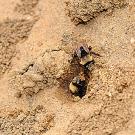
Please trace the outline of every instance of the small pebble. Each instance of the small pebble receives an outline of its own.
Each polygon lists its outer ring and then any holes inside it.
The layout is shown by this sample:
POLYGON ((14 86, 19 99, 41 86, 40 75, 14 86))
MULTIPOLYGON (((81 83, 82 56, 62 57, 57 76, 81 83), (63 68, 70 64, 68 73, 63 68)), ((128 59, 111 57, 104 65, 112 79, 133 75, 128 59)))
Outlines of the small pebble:
POLYGON ((20 98, 22 95, 22 93, 20 92, 16 92, 14 96, 17 98, 20 98))
POLYGON ((135 39, 132 37, 130 41, 132 45, 133 44, 135 43, 135 39))

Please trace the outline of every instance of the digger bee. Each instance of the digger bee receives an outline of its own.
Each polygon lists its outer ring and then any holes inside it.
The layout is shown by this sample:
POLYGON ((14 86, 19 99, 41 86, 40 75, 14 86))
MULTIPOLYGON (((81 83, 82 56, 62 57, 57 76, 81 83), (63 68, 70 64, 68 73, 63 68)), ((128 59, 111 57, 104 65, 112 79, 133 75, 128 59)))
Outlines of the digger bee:
POLYGON ((100 56, 99 55, 99 54, 94 53, 96 52, 92 52, 92 48, 87 46, 88 45, 83 44, 81 45, 75 50, 75 54, 74 55, 78 57, 81 65, 83 66, 85 70, 90 70, 92 65, 96 62, 94 60, 92 54, 100 56))
POLYGON ((86 82, 85 78, 82 74, 78 76, 73 78, 73 79, 69 85, 69 88, 72 94, 76 96, 79 96, 81 98, 85 95, 86 89, 86 82))

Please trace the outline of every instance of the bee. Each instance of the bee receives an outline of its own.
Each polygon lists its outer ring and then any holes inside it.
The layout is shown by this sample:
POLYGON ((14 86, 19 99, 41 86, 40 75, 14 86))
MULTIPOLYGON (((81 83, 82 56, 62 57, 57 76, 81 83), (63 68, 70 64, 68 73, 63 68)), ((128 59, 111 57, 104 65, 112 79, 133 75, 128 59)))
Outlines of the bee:
POLYGON ((94 52, 92 52, 92 47, 88 47, 88 45, 86 44, 81 44, 75 51, 74 56, 77 56, 79 59, 80 63, 84 68, 86 70, 91 70, 91 67, 95 62, 93 58, 92 54, 100 56, 100 55, 94 52))
POLYGON ((86 91, 86 81, 84 76, 83 73, 80 73, 80 75, 73 78, 73 79, 69 85, 69 88, 72 94, 76 96, 79 96, 81 98, 85 95, 86 91))

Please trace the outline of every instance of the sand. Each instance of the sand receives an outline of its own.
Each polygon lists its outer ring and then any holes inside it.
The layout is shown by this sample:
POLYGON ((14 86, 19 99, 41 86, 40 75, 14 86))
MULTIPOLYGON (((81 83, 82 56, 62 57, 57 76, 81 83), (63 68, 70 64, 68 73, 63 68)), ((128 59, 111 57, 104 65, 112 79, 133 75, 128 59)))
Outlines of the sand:
POLYGON ((68 0, 64 1, 58 0, 16 0, 6 0, 0 2, 0 92, 0 135, 21 135, 25 134, 30 135, 135 135, 135 96, 134 92, 135 86, 134 82, 135 78, 135 5, 135 1, 117 0, 98 1, 94 0, 90 1, 82 0, 68 0), (85 95, 81 98, 73 96, 70 92, 68 87, 73 77, 78 75, 83 70, 81 66, 79 65, 78 60, 73 57, 74 52, 80 43, 86 43, 91 46, 93 51, 101 55, 99 56, 93 55, 95 62, 92 71, 88 73, 89 79, 87 75, 87 90, 85 95))

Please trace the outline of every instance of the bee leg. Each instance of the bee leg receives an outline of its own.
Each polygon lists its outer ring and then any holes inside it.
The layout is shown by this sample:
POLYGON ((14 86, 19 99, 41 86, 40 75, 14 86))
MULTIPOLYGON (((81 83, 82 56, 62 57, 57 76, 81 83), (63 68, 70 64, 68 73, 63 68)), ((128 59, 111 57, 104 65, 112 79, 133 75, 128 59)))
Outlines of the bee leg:
POLYGON ((84 69, 90 71, 92 70, 89 68, 91 68, 94 63, 95 65, 95 61, 93 60, 88 62, 84 65, 84 69))
POLYGON ((92 51, 90 53, 99 57, 101 57, 101 55, 92 51))
POLYGON ((87 78, 90 78, 89 74, 89 70, 86 68, 84 68, 84 73, 87 78))

